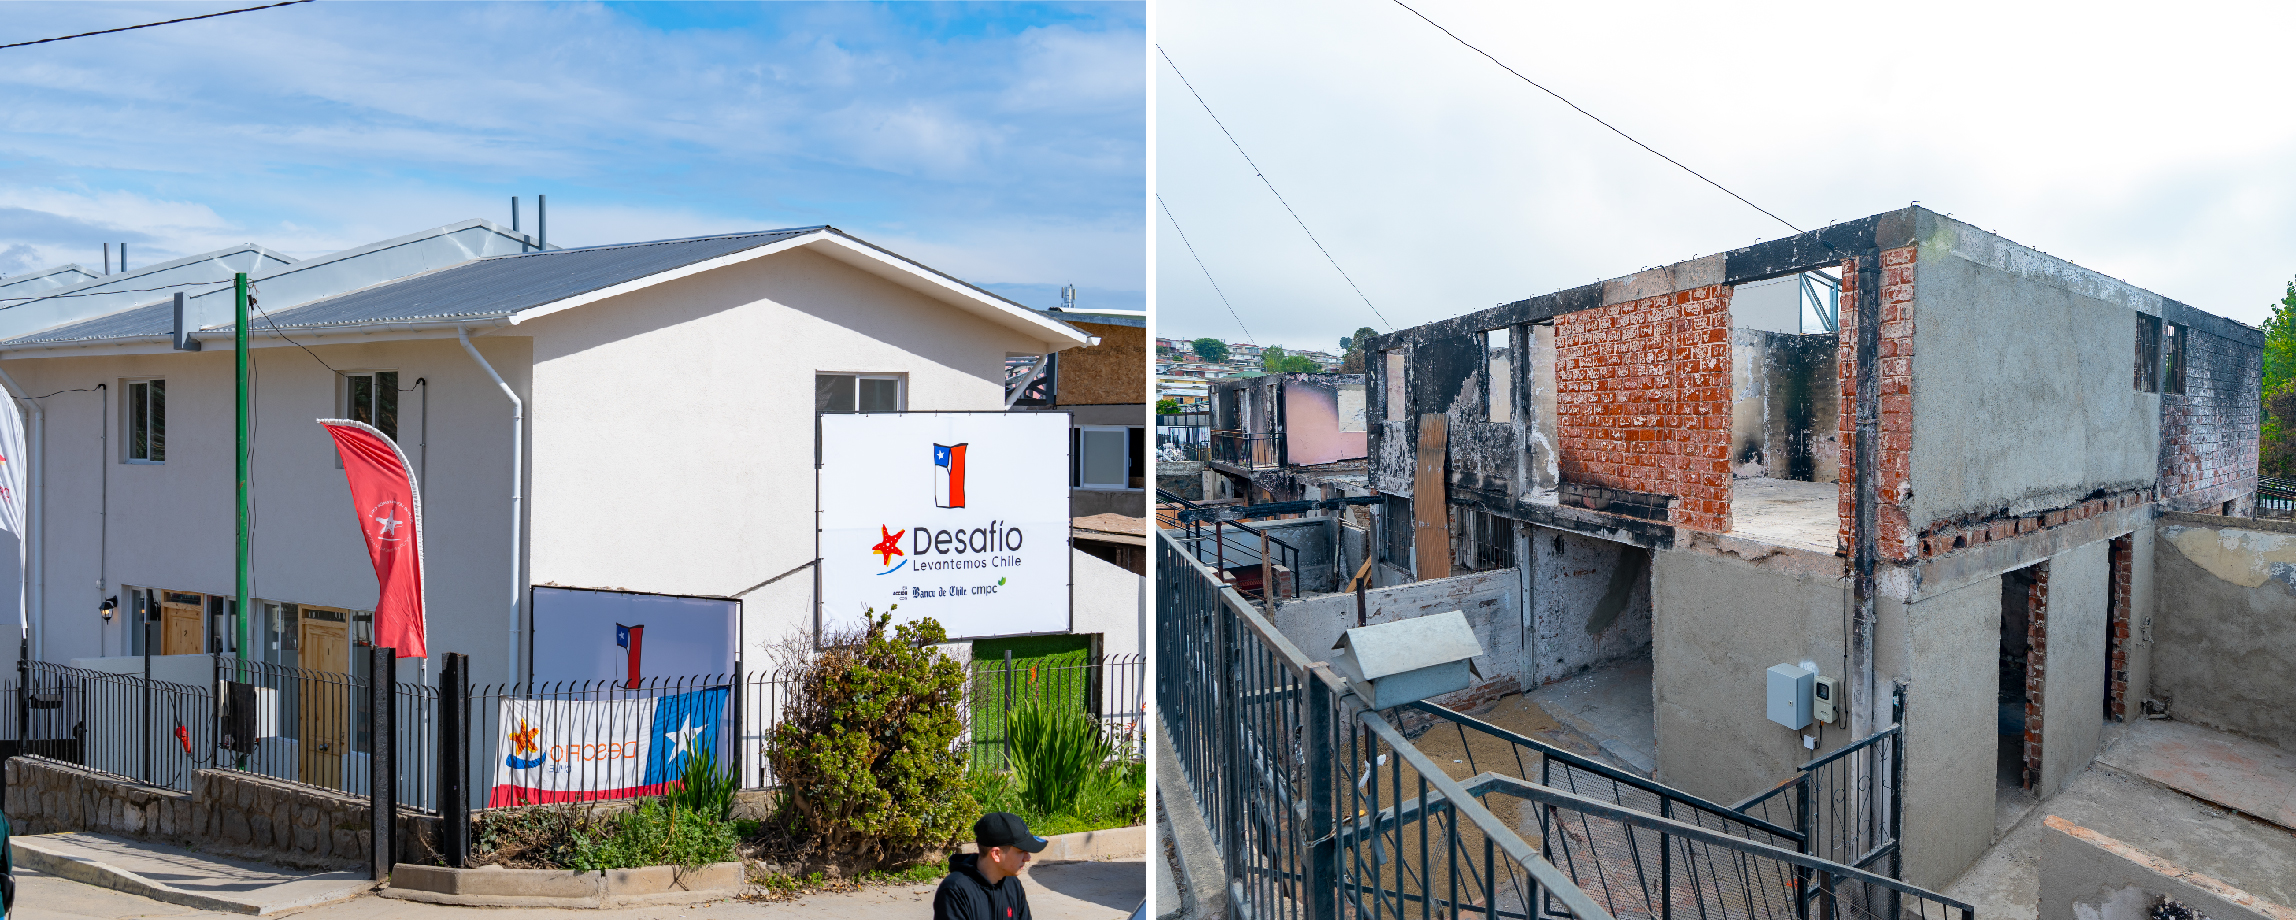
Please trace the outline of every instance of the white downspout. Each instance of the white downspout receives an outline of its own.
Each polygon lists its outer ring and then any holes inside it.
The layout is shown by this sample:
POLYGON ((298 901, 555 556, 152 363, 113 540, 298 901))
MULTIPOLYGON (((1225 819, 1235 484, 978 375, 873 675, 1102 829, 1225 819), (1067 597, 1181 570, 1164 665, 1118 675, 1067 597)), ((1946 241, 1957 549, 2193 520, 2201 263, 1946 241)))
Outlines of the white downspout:
POLYGON ((44 660, 45 611, 44 606, 44 580, 41 575, 42 561, 44 490, 44 411, 37 400, 30 399, 4 368, 0 368, 0 383, 4 383, 11 397, 24 400, 30 406, 33 422, 29 449, 32 453, 28 533, 23 538, 25 593, 32 610, 31 619, 37 623, 32 636, 33 660, 44 660))
POLYGON ((512 406, 512 476, 510 541, 511 545, 511 617, 507 628, 506 681, 518 682, 517 664, 520 650, 520 629, 523 596, 521 574, 522 490, 524 469, 523 464, 523 402, 484 358, 470 340, 465 328, 457 327, 458 337, 462 345, 509 399, 512 406))

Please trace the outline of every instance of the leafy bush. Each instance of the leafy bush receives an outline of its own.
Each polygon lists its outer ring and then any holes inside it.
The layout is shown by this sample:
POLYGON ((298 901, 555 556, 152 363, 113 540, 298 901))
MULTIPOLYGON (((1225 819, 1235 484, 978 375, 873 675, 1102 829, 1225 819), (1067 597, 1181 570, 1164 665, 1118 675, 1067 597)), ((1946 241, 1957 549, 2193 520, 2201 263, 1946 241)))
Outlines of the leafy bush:
POLYGON ((966 754, 960 741, 965 730, 960 712, 966 669, 931 646, 946 641, 945 629, 929 618, 888 630, 891 617, 869 611, 865 631, 848 642, 825 649, 798 672, 783 718, 770 735, 767 756, 786 793, 778 815, 788 832, 808 838, 818 857, 855 873, 914 860, 929 850, 949 846, 965 833, 978 812, 962 781, 966 754))
POLYGON ((1123 759, 1093 773, 1078 798, 1052 813, 1038 812, 1021 801, 1019 780, 1010 772, 979 768, 968 775, 968 782, 982 812, 1005 811, 1021 815, 1034 833, 1044 836, 1139 825, 1145 821, 1145 765, 1141 760, 1123 759))
POLYGON ((576 839, 568 866, 586 872, 602 869, 626 869, 638 866, 676 865, 691 868, 735 860, 733 822, 688 810, 684 805, 650 798, 605 825, 609 833, 587 835, 576 839))
POLYGON ((1022 701, 1014 712, 1011 733, 1012 762, 1020 784, 1021 803, 1039 814, 1054 815, 1081 798, 1087 781, 1113 756, 1115 750, 1096 719, 1079 709, 1039 696, 1032 696, 1022 701))
POLYGON ((719 766, 713 752, 705 746, 697 746, 688 751, 682 779, 673 786, 667 797, 672 802, 692 812, 722 821, 730 819, 736 793, 739 788, 739 779, 732 765, 719 766))

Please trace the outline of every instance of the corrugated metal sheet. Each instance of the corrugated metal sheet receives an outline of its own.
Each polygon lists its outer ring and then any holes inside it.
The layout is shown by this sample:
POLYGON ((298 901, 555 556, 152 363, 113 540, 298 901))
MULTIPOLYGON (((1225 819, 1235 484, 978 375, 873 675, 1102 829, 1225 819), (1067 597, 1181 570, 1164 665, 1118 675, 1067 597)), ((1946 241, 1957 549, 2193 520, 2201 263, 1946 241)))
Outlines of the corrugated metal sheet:
POLYGON ((173 328, 173 299, 164 302, 138 307, 0 342, 0 347, 48 343, 98 340, 136 336, 169 335, 173 328))
POLYGON ((390 282, 272 314, 271 319, 283 327, 311 327, 392 322, 430 322, 499 317, 744 250, 765 246, 827 228, 811 227, 722 236, 496 256, 390 282))

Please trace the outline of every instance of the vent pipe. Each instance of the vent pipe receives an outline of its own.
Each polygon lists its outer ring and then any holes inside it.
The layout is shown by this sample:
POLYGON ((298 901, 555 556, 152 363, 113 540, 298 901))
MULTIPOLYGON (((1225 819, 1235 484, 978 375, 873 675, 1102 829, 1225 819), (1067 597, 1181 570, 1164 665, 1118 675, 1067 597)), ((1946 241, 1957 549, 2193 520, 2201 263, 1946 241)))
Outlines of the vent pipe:
POLYGON ((105 243, 103 246, 103 274, 107 276, 112 273, 111 262, 111 244, 105 243))
POLYGON ((546 195, 537 195, 537 248, 547 251, 546 195))
POLYGON ((124 242, 119 245, 119 268, 120 272, 125 273, 127 269, 127 247, 124 242))

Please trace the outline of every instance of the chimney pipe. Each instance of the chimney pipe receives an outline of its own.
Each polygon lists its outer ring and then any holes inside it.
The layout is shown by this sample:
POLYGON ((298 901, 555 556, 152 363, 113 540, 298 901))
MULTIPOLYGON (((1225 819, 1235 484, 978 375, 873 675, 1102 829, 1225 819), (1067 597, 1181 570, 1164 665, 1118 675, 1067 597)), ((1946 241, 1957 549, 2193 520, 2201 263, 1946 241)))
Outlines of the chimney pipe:
POLYGON ((105 243, 103 246, 103 269, 102 273, 107 276, 112 273, 111 266, 111 244, 105 243))
POLYGON ((537 248, 547 251, 546 196, 537 195, 537 248))
POLYGON ((119 271, 125 274, 127 261, 127 248, 124 242, 119 245, 119 271))

